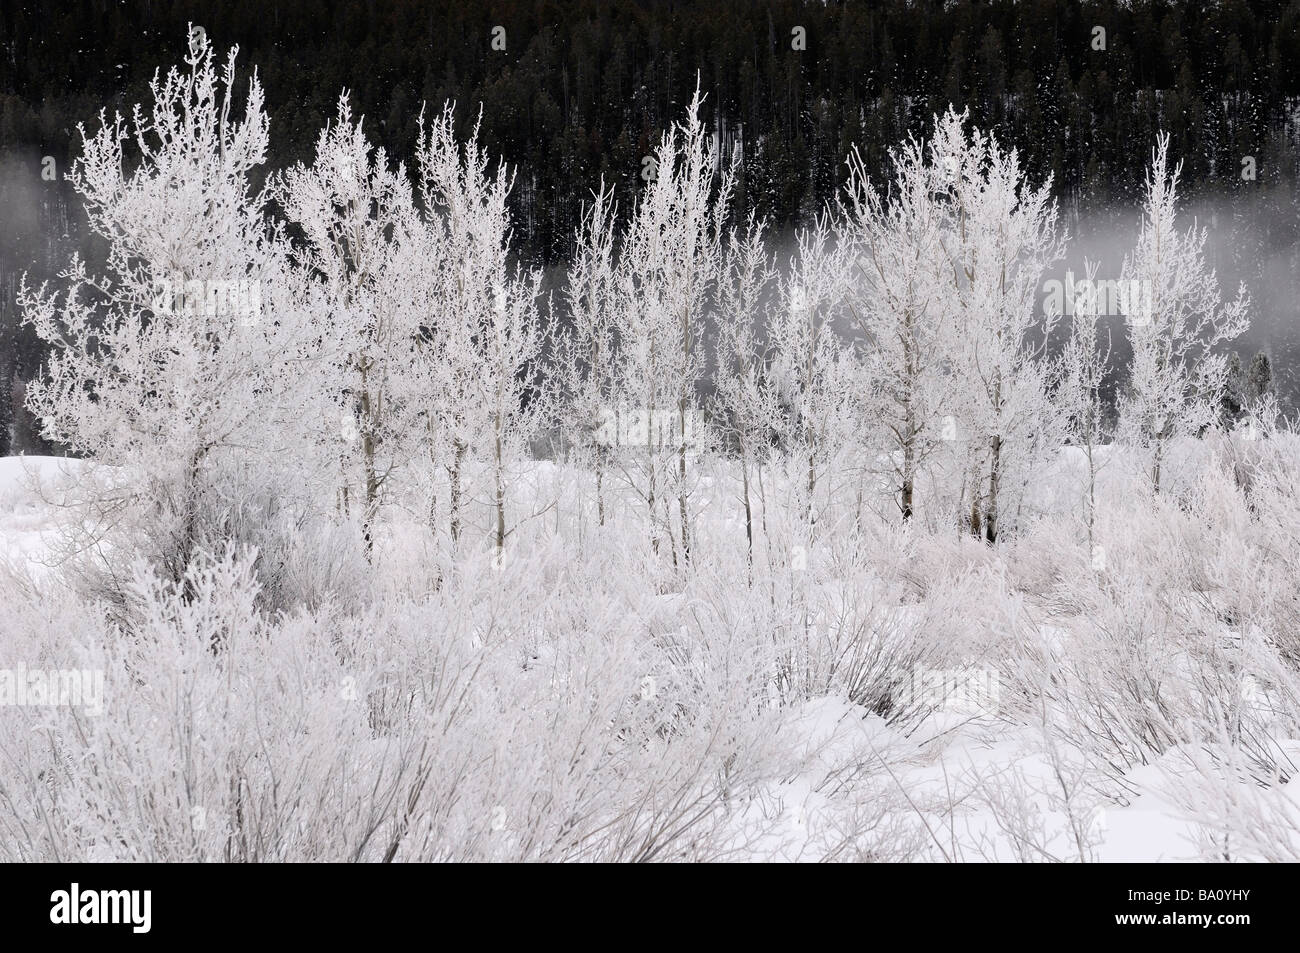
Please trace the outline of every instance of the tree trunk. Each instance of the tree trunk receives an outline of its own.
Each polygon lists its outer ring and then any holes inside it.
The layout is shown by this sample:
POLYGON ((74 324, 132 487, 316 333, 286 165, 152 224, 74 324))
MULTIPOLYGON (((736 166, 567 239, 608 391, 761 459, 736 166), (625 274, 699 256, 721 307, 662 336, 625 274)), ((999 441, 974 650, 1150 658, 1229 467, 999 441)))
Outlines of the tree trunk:
POLYGON ((449 468, 450 484, 450 531, 454 549, 461 536, 461 505, 462 489, 461 484, 462 466, 467 450, 466 444, 459 438, 454 438, 453 463, 449 468))
POLYGON ((603 527, 605 523, 605 507, 603 493, 603 462, 598 457, 596 465, 596 489, 598 512, 598 525, 603 527))
POLYGON ((680 435, 679 460, 679 480, 678 497, 683 555, 684 562, 690 562, 690 531, 687 506, 686 489, 687 454, 686 449, 686 412, 687 402, 684 396, 678 402, 680 435))
MULTIPOLYGON (((657 556, 659 551, 659 538, 656 528, 656 473, 657 467, 655 456, 656 450, 650 428, 648 426, 646 443, 647 447, 648 475, 648 482, 647 505, 649 517, 652 552, 657 556)), ((653 409, 649 412, 653 418, 653 409)))
POLYGON ((375 464, 375 444, 371 397, 366 384, 366 372, 362 371, 362 388, 360 394, 360 408, 363 428, 362 436, 363 461, 365 480, 365 506, 362 525, 367 557, 369 560, 373 551, 372 525, 377 514, 379 482, 375 464))
MULTIPOLYGON (((690 530, 687 507, 686 490, 686 417, 688 402, 687 388, 693 388, 695 382, 687 380, 679 394, 678 407, 680 441, 679 452, 678 497, 683 555, 683 561, 690 563, 690 530)), ((689 308, 683 313, 682 328, 682 351, 683 367, 690 367, 691 340, 690 321, 691 317, 689 308)))
POLYGON ((1000 460, 1002 440, 1000 435, 995 435, 991 442, 991 462, 988 503, 986 509, 985 528, 985 539, 990 543, 996 543, 998 528, 998 496, 1000 485, 1000 460))
POLYGON ((1158 495, 1160 491, 1161 470, 1163 442, 1163 434, 1156 436, 1153 458, 1152 471, 1152 479, 1154 492, 1158 495))
POLYGON ((183 602, 188 605, 192 602, 196 594, 187 570, 194 557, 198 544, 198 487, 200 466, 206 451, 202 449, 196 449, 190 458, 186 474, 184 506, 184 516, 177 561, 173 574, 176 582, 183 584, 182 597, 183 602))
POLYGON ((742 445, 741 457, 743 502, 745 517, 745 528, 747 543, 747 562, 750 575, 750 580, 752 585, 753 553, 753 532, 752 511, 749 482, 748 463, 746 452, 742 445))
POLYGON ((907 523, 913 516, 915 456, 914 436, 909 428, 909 436, 903 450, 903 467, 901 491, 901 502, 902 522, 907 523))
POLYGON ((505 490, 503 474, 504 465, 501 428, 502 422, 499 416, 495 422, 495 496, 496 518, 496 552, 499 566, 503 556, 504 542, 506 533, 505 518, 505 490))
POLYGON ((905 412, 904 417, 905 437, 903 449, 903 466, 901 496, 902 522, 907 523, 912 518, 917 431, 915 422, 914 393, 917 359, 912 346, 915 320, 910 307, 904 314, 904 334, 903 339, 905 386, 904 398, 905 412))

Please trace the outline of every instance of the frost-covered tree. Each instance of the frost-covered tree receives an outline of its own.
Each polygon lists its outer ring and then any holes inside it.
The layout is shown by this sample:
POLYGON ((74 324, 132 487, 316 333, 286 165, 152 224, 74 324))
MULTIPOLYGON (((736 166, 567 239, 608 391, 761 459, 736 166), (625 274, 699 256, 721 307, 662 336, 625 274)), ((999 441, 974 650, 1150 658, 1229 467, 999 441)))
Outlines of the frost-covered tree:
POLYGON ((994 137, 977 129, 966 132, 966 116, 951 109, 938 121, 931 145, 932 163, 945 180, 949 220, 944 239, 952 269, 950 273, 957 333, 963 344, 958 374, 962 390, 955 401, 969 440, 970 531, 990 542, 996 541, 1008 476, 1017 471, 1026 480, 1038 452, 1056 452, 1058 441, 1045 427, 1056 419, 1047 405, 1043 344, 1051 330, 1051 315, 1044 322, 1038 315, 1037 294, 1044 271, 1063 254, 1055 204, 1050 197, 1050 181, 1035 189, 1027 181, 1016 150, 1005 150, 994 137))
MULTIPOLYGON (((691 544, 689 508, 688 453, 700 430, 695 390, 704 368, 703 338, 707 312, 722 265, 722 243, 725 215, 734 179, 736 159, 720 173, 720 149, 701 118, 702 95, 698 88, 683 121, 666 132, 652 157, 655 173, 635 205, 619 261, 618 359, 616 393, 620 404, 645 425, 645 443, 622 457, 623 470, 646 505, 653 528, 659 505, 665 508, 663 527, 673 532, 666 499, 676 496, 682 557, 690 559, 691 544)), ((655 549, 661 534, 652 528, 655 549)))
POLYGON ((917 474, 944 438, 944 417, 952 413, 952 279, 942 240, 947 211, 938 194, 946 185, 926 159, 924 144, 913 139, 891 154, 893 174, 887 195, 870 186, 864 164, 856 151, 850 156, 848 177, 837 228, 840 244, 851 263, 845 301, 863 336, 863 362, 871 390, 865 395, 866 421, 870 429, 881 428, 903 522, 912 519, 917 474))
POLYGON ((508 534, 506 501, 511 467, 519 460, 549 414, 547 395, 538 384, 545 338, 539 309, 540 271, 523 269, 510 261, 511 221, 506 203, 514 176, 502 163, 493 172, 480 143, 477 125, 462 147, 453 136, 454 109, 450 104, 425 128, 423 114, 417 152, 419 191, 425 213, 424 228, 435 236, 429 260, 441 259, 435 273, 428 276, 426 288, 437 288, 436 300, 427 301, 431 319, 426 324, 427 345, 417 349, 426 380, 434 386, 424 397, 438 409, 438 429, 451 449, 448 471, 451 482, 450 523, 453 540, 459 539, 462 515, 463 464, 468 454, 487 461, 492 475, 489 495, 494 516, 493 543, 500 558, 508 534))
POLYGON ((764 463, 774 418, 770 389, 765 386, 764 360, 757 335, 769 317, 769 288, 776 276, 764 241, 768 223, 751 213, 743 230, 732 228, 727 234, 723 270, 717 291, 716 390, 714 398, 716 426, 734 445, 741 472, 741 500, 744 512, 748 563, 752 566, 754 533, 751 471, 764 463))
POLYGON ((558 343, 554 372, 565 391, 561 425, 579 460, 594 467, 598 522, 604 526, 606 516, 605 479, 614 445, 611 423, 617 294, 615 248, 616 234, 612 191, 604 188, 603 180, 575 233, 575 251, 569 266, 564 294, 570 321, 568 330, 558 343))
POLYGON ((792 483, 797 501, 796 510, 805 524, 810 545, 818 515, 818 494, 821 489, 831 492, 836 487, 827 485, 837 459, 852 446, 856 428, 854 395, 860 388, 860 374, 850 349, 840 340, 833 327, 845 283, 844 259, 831 245, 830 215, 826 212, 797 236, 797 250, 780 282, 780 303, 768 329, 771 358, 767 371, 767 385, 773 392, 772 404, 777 408, 774 430, 792 468, 792 483))
POLYGON ((346 92, 339 98, 336 120, 321 132, 311 166, 299 164, 287 170, 277 183, 277 199, 304 238, 292 256, 304 282, 316 284, 314 320, 339 373, 328 385, 337 412, 324 421, 330 442, 336 426, 344 445, 344 505, 353 462, 360 467, 363 490, 361 525, 368 552, 373 546, 373 525, 379 510, 383 488, 394 467, 409 457, 410 403, 403 400, 410 375, 412 345, 423 317, 412 290, 428 250, 417 246, 418 224, 411 186, 402 165, 390 170, 385 151, 369 144, 361 119, 354 121, 346 92))
POLYGON ((1121 287, 1137 289, 1128 306, 1128 332, 1132 353, 1130 387, 1121 402, 1121 432, 1126 441, 1147 455, 1152 488, 1159 493, 1162 466, 1172 439, 1197 435, 1214 423, 1227 381, 1227 358, 1213 348, 1240 335, 1248 326, 1248 297, 1243 283, 1232 302, 1224 302, 1215 274, 1204 258, 1207 230, 1194 225, 1181 233, 1176 227, 1177 189, 1181 165, 1168 169, 1168 134, 1158 137, 1146 181, 1146 195, 1136 247, 1125 259, 1121 273, 1121 287))
POLYGON ((117 526, 124 513, 149 514, 147 531, 117 551, 151 553, 178 582, 206 538, 248 502, 251 486, 296 463, 303 449, 301 426, 316 364, 312 331, 294 304, 282 233, 267 220, 268 192, 252 188, 252 173, 265 161, 269 130, 260 82, 254 71, 242 104, 234 96, 236 49, 219 70, 205 36, 195 33, 185 65, 151 81, 152 106, 135 106, 131 120, 101 116, 98 133, 82 136, 82 153, 68 177, 84 200, 91 229, 107 243, 105 274, 93 276, 80 258, 65 272, 66 294, 24 286, 18 298, 26 317, 49 348, 45 374, 27 388, 28 407, 40 418, 44 437, 110 466, 91 470, 102 483, 85 500, 95 506, 95 531, 117 526))
POLYGON ((490 462, 496 549, 505 547, 507 471, 542 421, 544 404, 535 387, 543 336, 537 303, 540 275, 509 266, 510 225, 506 201, 512 180, 504 167, 490 174, 475 131, 462 150, 453 133, 453 108, 449 105, 426 126, 421 114, 414 188, 403 165, 390 168, 386 153, 368 143, 361 120, 353 120, 346 93, 339 101, 337 120, 322 132, 313 164, 293 167, 281 178, 276 196, 305 237, 294 262, 324 293, 316 318, 323 338, 331 344, 341 372, 331 394, 340 405, 349 450, 360 468, 364 490, 362 525, 368 548, 373 545, 373 527, 390 474, 422 457, 445 465, 450 479, 449 522, 453 543, 461 536, 465 461, 472 456, 490 462))
POLYGON ((1087 469, 1086 521, 1089 549, 1093 548, 1093 532, 1096 510, 1096 479, 1099 467, 1098 447, 1106 437, 1105 408, 1102 389, 1109 368, 1110 342, 1108 336, 1103 342, 1099 332, 1099 304, 1095 291, 1096 263, 1085 263, 1086 291, 1073 303, 1070 336, 1060 356, 1056 401, 1062 414, 1067 437, 1073 445, 1083 452, 1087 469))

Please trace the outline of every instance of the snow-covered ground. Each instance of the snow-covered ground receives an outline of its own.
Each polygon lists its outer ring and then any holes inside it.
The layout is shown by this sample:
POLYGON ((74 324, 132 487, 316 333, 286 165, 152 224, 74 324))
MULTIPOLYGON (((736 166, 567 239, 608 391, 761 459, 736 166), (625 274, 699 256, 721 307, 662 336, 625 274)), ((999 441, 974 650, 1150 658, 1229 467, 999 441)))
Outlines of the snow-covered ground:
MULTIPOLYGON (((10 669, 103 670, 105 713, 31 704, 0 708, 6 761, 19 767, 4 790, 17 812, 67 811, 70 826, 32 835, 0 834, 0 854, 30 858, 55 849, 96 859, 381 856, 391 847, 397 858, 880 860, 1097 860, 1275 859, 1300 856, 1300 789, 1285 766, 1300 759, 1286 673, 1260 667, 1242 708, 1268 697, 1267 738, 1216 758, 1215 719, 1184 725, 1187 706, 1203 703, 1207 669, 1179 653, 1217 651, 1181 636, 1202 617, 1180 600, 1138 593, 1168 626, 1131 630, 1147 642, 1121 647, 1111 626, 1126 613, 1125 586, 1144 587, 1164 571, 1152 553, 1183 561, 1171 512, 1151 543, 1119 513, 1097 522, 1109 566, 1086 565, 1088 546, 1030 529, 998 550, 918 532, 882 529, 866 550, 840 551, 833 544, 762 569, 752 590, 705 557, 737 534, 735 514, 701 496, 699 579, 653 584, 621 529, 586 527, 581 545, 570 545, 582 497, 561 466, 539 463, 517 483, 528 497, 568 500, 538 521, 500 566, 485 552, 456 563, 437 583, 397 565, 439 558, 428 530, 394 506, 374 558, 389 578, 368 606, 328 606, 273 617, 256 609, 252 571, 233 554, 194 576, 191 599, 147 574, 128 587, 137 617, 127 628, 72 595, 58 561, 57 506, 86 465, 56 458, 0 459, 0 539, 7 620, 3 664, 10 669), (256 845, 232 841, 249 804, 263 809, 256 845), (1109 571, 1113 605, 1088 607, 1109 571), (1145 727, 1105 720, 1140 717, 1145 705, 1162 709, 1145 727), (1144 677, 1156 686, 1151 697, 1121 697, 1144 677), (1089 653, 1132 653, 1120 667, 1089 653), (1179 671, 1187 685, 1158 686, 1179 671), (1159 739, 1186 730, 1183 744, 1159 739)), ((1057 491, 1080 469, 1077 452, 1062 453, 1057 491)), ((1114 468, 1106 494, 1123 496, 1125 480, 1114 468)), ((1199 553, 1202 573, 1232 554, 1199 553)), ((1205 586, 1188 576, 1188 600, 1205 586)), ((777 558, 760 547, 757 567, 777 558)))

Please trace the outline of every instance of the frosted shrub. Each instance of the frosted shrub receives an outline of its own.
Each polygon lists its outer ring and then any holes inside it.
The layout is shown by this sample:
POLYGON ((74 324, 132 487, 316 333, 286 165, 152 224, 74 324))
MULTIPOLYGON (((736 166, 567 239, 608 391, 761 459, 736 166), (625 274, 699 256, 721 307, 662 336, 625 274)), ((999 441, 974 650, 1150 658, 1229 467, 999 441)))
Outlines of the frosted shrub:
MULTIPOLYGON (((67 613, 86 631, 84 664, 105 672, 105 711, 96 717, 78 709, 5 709, 0 722, 16 769, 0 787, 7 809, 6 855, 26 859, 69 857, 164 860, 455 859, 652 859, 717 857, 730 842, 727 806, 766 776, 774 713, 756 709, 754 660, 748 642, 689 625, 655 636, 629 621, 628 606, 617 591, 582 600, 547 595, 527 567, 488 586, 450 579, 437 601, 392 600, 334 620, 304 612, 273 618, 260 611, 251 555, 228 551, 193 564, 181 584, 162 579, 141 566, 129 588, 129 626, 109 622, 95 609, 67 613)), ((54 643, 34 601, 17 617, 33 664, 46 659, 54 643)))

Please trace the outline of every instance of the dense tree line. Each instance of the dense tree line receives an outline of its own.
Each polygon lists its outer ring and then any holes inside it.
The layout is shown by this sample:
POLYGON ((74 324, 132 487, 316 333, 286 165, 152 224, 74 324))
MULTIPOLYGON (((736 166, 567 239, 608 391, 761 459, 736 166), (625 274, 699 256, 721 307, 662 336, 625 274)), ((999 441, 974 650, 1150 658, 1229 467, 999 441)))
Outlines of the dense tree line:
POLYGON ((650 157, 657 171, 620 225, 604 188, 589 203, 562 286, 572 315, 547 322, 540 270, 510 262, 512 173, 490 158, 476 137, 457 141, 451 107, 424 115, 410 174, 369 141, 344 93, 311 158, 252 185, 271 143, 262 87, 255 75, 238 99, 236 50, 220 61, 203 35, 193 38, 184 64, 151 84, 152 104, 99 123, 68 175, 107 254, 102 274, 75 256, 54 285, 21 282, 16 301, 48 353, 25 398, 47 439, 112 467, 113 476, 88 480, 88 507, 115 511, 127 497, 148 500, 140 537, 121 551, 153 554, 178 586, 202 547, 236 526, 353 518, 370 559, 385 509, 404 492, 457 553, 476 509, 489 502, 498 560, 521 521, 510 504, 539 438, 563 464, 594 471, 597 523, 605 526, 609 474, 635 502, 610 516, 641 515, 652 552, 670 551, 674 567, 691 562, 703 467, 738 450, 748 543, 755 538, 748 476, 786 486, 806 549, 817 544, 844 488, 855 488, 854 521, 871 495, 913 519, 917 483, 930 485, 924 519, 995 543, 1067 442, 1088 450, 1113 438, 1148 474, 1153 495, 1166 488, 1176 446, 1204 438, 1252 443, 1279 425, 1272 395, 1242 393, 1236 415, 1221 419, 1236 369, 1215 348, 1249 329, 1249 293, 1224 294, 1205 254, 1209 229, 1179 225, 1178 165, 1168 163, 1169 135, 1161 134, 1147 174, 1140 229, 1115 281, 1089 274, 1043 313, 1038 304, 1046 273, 1067 254, 1057 203, 998 140, 949 107, 928 135, 892 152, 888 183, 872 184, 855 149, 844 194, 795 234, 796 255, 783 271, 765 218, 728 219, 742 157, 724 163, 698 92, 650 157), (1120 316, 1131 355, 1116 428, 1105 425, 1103 385, 1111 358, 1098 322, 1120 316), (1058 359, 1049 349, 1053 326, 1068 313, 1072 344, 1058 359), (861 334, 846 342, 836 326, 851 319, 861 334))
POLYGON ((704 117, 719 141, 721 160, 741 159, 730 198, 733 216, 764 215, 778 235, 804 223, 848 181, 847 155, 856 147, 867 175, 879 181, 888 173, 887 151, 953 103, 1021 153, 1026 168, 1070 208, 1138 200, 1145 161, 1158 129, 1169 131, 1187 194, 1243 190, 1242 158, 1252 156, 1258 181, 1295 181, 1286 125, 1300 88, 1300 1, 1242 0, 1214 3, 1030 0, 1026 2, 804 2, 800 0, 608 3, 603 0, 502 0, 477 5, 449 0, 233 0, 229 3, 73 0, 55 5, 16 2, 0 9, 0 153, 21 187, 40 191, 31 223, 9 222, 0 259, 0 325, 6 338, 0 377, 30 380, 42 357, 32 336, 15 328, 13 294, 17 272, 51 273, 73 244, 89 242, 63 176, 80 145, 76 124, 144 99, 156 68, 173 63, 192 23, 223 47, 239 44, 243 63, 257 63, 273 132, 267 172, 310 158, 319 128, 333 116, 338 89, 347 88, 369 136, 397 162, 415 155, 421 105, 454 101, 455 134, 463 138, 480 117, 483 148, 519 170, 509 200, 516 249, 533 266, 567 261, 583 204, 602 183, 611 189, 614 214, 625 217, 643 183, 656 142, 702 84, 704 117), (43 181, 48 156, 59 179, 43 181))

